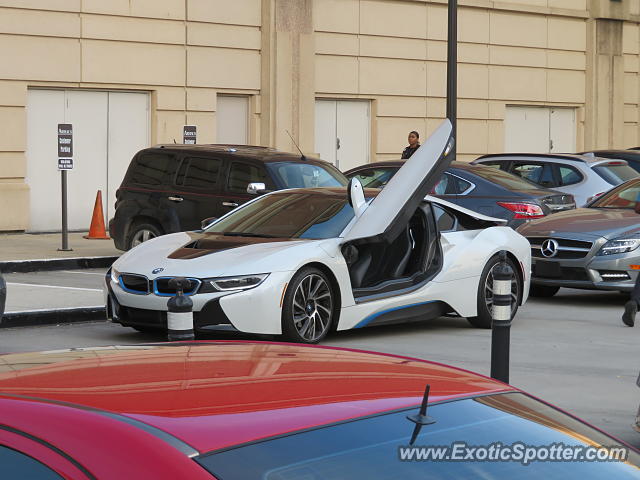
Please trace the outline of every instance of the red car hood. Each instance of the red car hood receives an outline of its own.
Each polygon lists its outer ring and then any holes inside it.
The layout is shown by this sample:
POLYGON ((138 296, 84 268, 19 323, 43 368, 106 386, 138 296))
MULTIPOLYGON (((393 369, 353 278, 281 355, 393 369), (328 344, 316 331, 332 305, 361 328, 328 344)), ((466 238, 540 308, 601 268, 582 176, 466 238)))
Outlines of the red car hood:
POLYGON ((66 402, 100 409, 132 417, 168 432, 202 452, 209 451, 296 430, 419 404, 426 384, 431 383, 430 402, 493 392, 514 390, 508 386, 477 374, 433 363, 393 356, 325 347, 315 347, 267 343, 229 342, 197 342, 185 344, 100 348, 0 356, 0 392, 66 402))

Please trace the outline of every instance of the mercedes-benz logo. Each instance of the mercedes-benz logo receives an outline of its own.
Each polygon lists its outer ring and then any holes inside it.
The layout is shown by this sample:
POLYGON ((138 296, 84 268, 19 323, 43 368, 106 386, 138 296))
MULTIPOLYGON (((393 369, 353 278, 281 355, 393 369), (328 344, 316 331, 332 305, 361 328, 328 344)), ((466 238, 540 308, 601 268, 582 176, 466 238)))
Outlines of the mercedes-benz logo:
POLYGON ((559 245, 557 241, 553 239, 547 239, 542 243, 541 252, 543 256, 548 258, 555 257, 558 252, 559 245))

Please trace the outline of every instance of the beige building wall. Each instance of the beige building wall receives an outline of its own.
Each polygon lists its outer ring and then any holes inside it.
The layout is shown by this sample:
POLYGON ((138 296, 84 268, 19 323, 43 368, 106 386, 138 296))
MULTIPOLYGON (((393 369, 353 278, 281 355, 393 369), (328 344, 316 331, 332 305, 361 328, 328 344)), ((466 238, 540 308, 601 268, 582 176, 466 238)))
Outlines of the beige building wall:
MULTIPOLYGON (((445 0, 0 0, 0 230, 22 230, 28 225, 29 193, 26 181, 27 90, 32 87, 143 91, 152 93, 151 143, 181 141, 183 124, 197 124, 199 143, 216 142, 216 94, 242 94, 250 97, 250 142, 294 150, 285 130, 289 130, 306 152, 314 151, 314 103, 317 98, 360 99, 371 100, 371 160, 396 159, 406 144, 407 132, 416 129, 425 138, 445 116, 447 9, 445 0)), ((557 106, 576 108, 576 148, 637 146, 640 141, 640 81, 640 0, 459 0, 458 155, 468 161, 483 153, 504 151, 504 114, 508 105, 557 106), (621 34, 604 42, 603 35, 618 29, 621 34)))
MULTIPOLYGON (((586 0, 523 0, 508 2, 468 1, 460 0, 459 4, 458 37, 458 157, 468 161, 484 153, 503 151, 505 106, 516 104, 576 107, 578 148, 582 146, 582 121, 585 102, 585 85, 588 11, 586 0)), ((447 13, 445 1, 362 0, 315 0, 316 58, 316 90, 319 97, 369 99, 373 102, 375 139, 372 148, 378 161, 397 158, 406 144, 407 132, 416 129, 425 137, 445 117, 447 13)))

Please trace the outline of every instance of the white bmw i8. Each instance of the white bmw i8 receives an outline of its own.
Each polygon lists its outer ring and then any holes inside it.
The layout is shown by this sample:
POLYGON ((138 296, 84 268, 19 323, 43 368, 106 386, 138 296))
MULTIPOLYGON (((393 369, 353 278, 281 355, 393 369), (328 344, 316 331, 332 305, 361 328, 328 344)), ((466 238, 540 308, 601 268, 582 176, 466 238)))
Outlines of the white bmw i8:
POLYGON ((108 315, 115 322, 143 331, 166 328, 167 299, 176 294, 169 285, 170 278, 187 277, 190 285, 185 292, 193 301, 195 331, 230 330, 258 334, 282 334, 290 341, 316 344, 330 331, 429 319, 451 313, 466 317, 473 326, 490 328, 493 275, 500 250, 507 250, 508 261, 515 272, 512 284, 513 312, 528 298, 531 249, 527 240, 498 219, 491 218, 428 195, 450 163, 445 156, 452 143, 450 123, 446 120, 407 162, 382 190, 364 190, 356 179, 346 188, 313 188, 278 191, 263 195, 214 221, 204 231, 169 234, 141 244, 120 257, 107 274, 105 289, 108 315))

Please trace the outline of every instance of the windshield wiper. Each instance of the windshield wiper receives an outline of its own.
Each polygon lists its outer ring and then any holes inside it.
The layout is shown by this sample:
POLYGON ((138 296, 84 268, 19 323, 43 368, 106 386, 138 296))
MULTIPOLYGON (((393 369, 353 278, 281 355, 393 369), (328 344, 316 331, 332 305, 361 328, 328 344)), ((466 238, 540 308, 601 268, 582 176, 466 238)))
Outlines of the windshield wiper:
POLYGON ((276 236, 272 235, 255 233, 247 232, 223 232, 222 234, 225 236, 249 237, 262 238, 279 238, 276 236))

